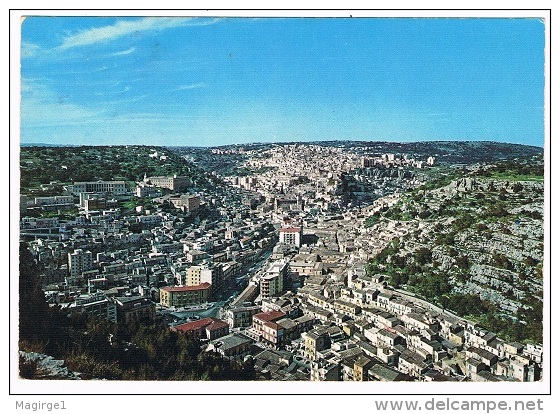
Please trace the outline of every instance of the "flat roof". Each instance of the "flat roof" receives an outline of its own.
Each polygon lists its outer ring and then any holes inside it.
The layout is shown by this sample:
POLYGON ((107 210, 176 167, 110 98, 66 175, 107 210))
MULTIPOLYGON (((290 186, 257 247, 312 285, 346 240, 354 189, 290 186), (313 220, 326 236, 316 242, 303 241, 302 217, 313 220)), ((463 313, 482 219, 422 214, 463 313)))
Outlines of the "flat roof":
POLYGON ((253 342, 251 339, 241 334, 235 333, 228 335, 212 341, 212 343, 216 348, 224 350, 228 349, 233 348, 240 345, 253 342))

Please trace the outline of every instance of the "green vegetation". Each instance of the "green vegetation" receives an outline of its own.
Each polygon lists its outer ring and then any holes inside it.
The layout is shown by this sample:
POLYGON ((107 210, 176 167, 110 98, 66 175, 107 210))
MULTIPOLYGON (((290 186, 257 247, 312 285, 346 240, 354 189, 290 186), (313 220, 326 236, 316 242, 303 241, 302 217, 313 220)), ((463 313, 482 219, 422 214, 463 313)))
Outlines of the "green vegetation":
POLYGON ((475 173, 476 176, 486 177, 498 180, 509 181, 543 181, 544 177, 544 164, 542 160, 542 156, 535 156, 516 160, 511 160, 500 162, 495 165, 475 173))
POLYGON ((404 200, 401 200, 391 207, 382 209, 381 211, 368 219, 365 223, 366 227, 370 227, 378 222, 381 218, 385 218, 390 220, 403 221, 409 221, 418 216, 418 213, 415 208, 412 201, 411 203, 408 198, 404 200))
POLYGON ((458 315, 463 317, 469 315, 474 315, 476 316, 488 313, 491 308, 490 303, 482 301, 478 295, 468 294, 461 294, 453 293, 445 295, 440 298, 440 303, 443 308, 451 310, 458 315))
POLYGON ((523 343, 542 343, 543 338, 542 335, 543 330, 542 323, 542 312, 539 320, 534 321, 530 323, 525 323, 516 318, 501 314, 493 308, 486 312, 479 312, 463 315, 468 319, 497 334, 501 338, 507 341, 515 341, 523 343))
MULTIPOLYGON (((438 271, 432 259, 432 252, 426 248, 419 248, 412 254, 402 255, 401 251, 402 245, 398 240, 394 240, 373 259, 365 268, 369 275, 381 272, 388 276, 390 285, 396 288, 405 288, 420 297, 470 320, 496 333, 501 337, 507 340, 531 343, 542 343, 542 300, 530 295, 522 301, 523 307, 515 318, 502 314, 498 306, 473 294, 454 293, 449 273, 438 271)), ((457 255, 456 262, 459 271, 454 276, 465 283, 469 278, 467 271, 471 264, 469 258, 463 255, 457 255)), ((507 266, 504 261, 502 265, 507 266)))
POLYGON ((22 147, 20 155, 21 187, 21 194, 31 194, 50 195, 61 194, 61 183, 68 183, 80 181, 113 180, 122 180, 133 182, 142 180, 145 173, 149 176, 170 175, 176 174, 200 178, 197 168, 170 150, 164 148, 140 146, 82 146, 78 147, 22 147), (56 183, 53 188, 41 191, 31 191, 43 184, 49 184, 51 181, 56 183), (164 159, 148 156, 155 152, 166 155, 164 159))
POLYGON ((422 274, 418 274, 410 277, 408 284, 412 287, 412 291, 419 294, 429 302, 441 305, 440 300, 442 296, 452 291, 452 287, 446 274, 436 271, 427 271, 422 274))
POLYGON ((364 226, 367 228, 371 227, 380 222, 380 216, 376 214, 374 214, 366 219, 364 222, 364 226))
POLYGON ((432 251, 427 248, 424 247, 420 248, 415 251, 413 256, 417 263, 421 266, 426 264, 432 261, 432 251))
POLYGON ((463 231, 469 228, 478 221, 477 220, 473 215, 467 212, 464 212, 459 214, 457 218, 453 221, 452 225, 455 231, 460 232, 458 231, 463 231))
POLYGON ((507 341, 515 341, 525 343, 542 343, 543 338, 542 311, 542 303, 534 309, 522 310, 518 316, 505 315, 494 305, 486 301, 482 301, 477 295, 468 295, 458 294, 448 299, 446 297, 442 298, 442 304, 446 308, 463 317, 482 326, 482 327, 496 333, 500 337, 507 341), (535 317, 527 323, 527 316, 530 312, 535 317))
POLYGON ((543 244, 536 245, 539 229, 542 229, 542 213, 537 204, 543 200, 543 192, 538 183, 523 183, 530 177, 541 177, 532 181, 542 181, 543 175, 542 155, 522 159, 500 162, 493 166, 456 170, 445 168, 430 172, 430 180, 424 185, 404 193, 397 204, 368 218, 364 224, 367 228, 376 225, 383 226, 385 219, 405 221, 411 217, 424 222, 417 226, 411 222, 409 234, 389 243, 366 267, 369 274, 381 273, 386 275, 389 285, 406 290, 428 301, 476 322, 507 340, 542 343, 542 299, 535 293, 536 283, 542 283, 542 261, 536 257, 542 256, 543 244), (465 293, 466 283, 474 283, 497 295, 489 295, 493 300, 483 300, 476 294, 465 293), (502 281, 500 285, 472 278, 481 269, 472 265, 484 265, 490 276, 502 281), (514 302, 520 309, 515 313, 502 308, 501 297, 514 302), (440 189, 456 178, 475 178, 469 181, 461 181, 445 190, 440 189), (520 261, 518 251, 525 253, 520 261), (522 250, 525 246, 532 246, 526 252, 522 250), (436 261, 435 257, 441 257, 442 264, 436 261), (514 254, 509 255, 509 243, 514 254), (508 178, 504 182, 497 178, 508 178), (534 232, 535 236, 526 236, 534 232))
POLYGON ((447 275, 434 269, 432 261, 432 254, 431 250, 424 248, 417 249, 413 254, 402 255, 398 254, 399 250, 399 244, 393 242, 376 256, 366 267, 367 274, 374 274, 378 272, 382 272, 388 276, 390 285, 397 288, 406 287, 410 291, 420 296, 433 303, 439 303, 439 298, 443 295, 450 292, 452 288, 447 275))
POLYGON ((456 258, 456 262, 455 262, 459 269, 464 270, 468 270, 470 267, 470 261, 467 256, 463 255, 456 258))
POLYGON ((39 209, 30 209, 26 211, 25 215, 29 217, 34 217, 49 218, 56 217, 62 220, 73 220, 78 216, 79 212, 77 208, 67 209, 69 210, 55 211, 43 211, 39 209))
POLYGON ((534 175, 514 174, 505 172, 503 173, 494 173, 490 175, 490 177, 498 180, 517 181, 540 181, 544 180, 544 175, 534 175))
POLYGON ((510 260, 504 255, 500 253, 494 253, 492 256, 492 263, 495 267, 511 271, 514 270, 514 267, 510 260))
POLYGON ((136 206, 141 205, 143 204, 139 203, 139 200, 135 198, 133 198, 133 199, 119 203, 119 207, 123 208, 124 209, 132 210, 135 209, 136 206))
MULTIPOLYGON (((188 159, 196 159, 196 163, 199 168, 207 172, 213 172, 225 177, 232 176, 247 176, 256 174, 260 174, 276 169, 273 167, 262 167, 258 168, 243 166, 243 163, 249 158, 246 153, 233 152, 219 153, 214 152, 209 148, 178 147, 180 148, 173 148, 174 153, 188 159)), ((251 157, 260 158, 267 157, 263 154, 252 154, 251 157)), ((223 147, 224 151, 227 148, 223 147)), ((236 147, 235 151, 239 150, 236 147)))

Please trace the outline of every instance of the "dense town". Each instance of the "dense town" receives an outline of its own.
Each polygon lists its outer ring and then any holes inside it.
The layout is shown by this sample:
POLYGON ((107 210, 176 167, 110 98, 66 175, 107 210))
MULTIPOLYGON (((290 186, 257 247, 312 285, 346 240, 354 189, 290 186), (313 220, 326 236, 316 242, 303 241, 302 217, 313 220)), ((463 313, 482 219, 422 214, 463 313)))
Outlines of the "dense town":
MULTIPOLYGON (((253 151, 237 147, 212 150, 218 158, 241 152, 246 159, 243 166, 255 174, 222 177, 216 172, 207 174, 223 184, 214 188, 194 188, 192 177, 182 175, 148 176, 132 185, 124 179, 63 183, 60 195, 22 195, 20 205, 20 234, 41 269, 41 280, 47 301, 72 315, 88 313, 120 325, 139 320, 157 321, 172 331, 200 338, 203 351, 216 353, 227 359, 252 362, 260 380, 288 381, 540 381, 542 374, 542 345, 504 340, 489 330, 389 283, 388 275, 367 271, 367 264, 394 239, 412 232, 412 225, 396 219, 382 228, 364 225, 375 213, 397 204, 403 192, 426 182, 425 172, 439 163, 436 155, 421 158, 391 153, 377 155, 354 152, 331 146, 289 144, 253 151)), ((166 163, 167 152, 153 149, 141 156, 166 163)))

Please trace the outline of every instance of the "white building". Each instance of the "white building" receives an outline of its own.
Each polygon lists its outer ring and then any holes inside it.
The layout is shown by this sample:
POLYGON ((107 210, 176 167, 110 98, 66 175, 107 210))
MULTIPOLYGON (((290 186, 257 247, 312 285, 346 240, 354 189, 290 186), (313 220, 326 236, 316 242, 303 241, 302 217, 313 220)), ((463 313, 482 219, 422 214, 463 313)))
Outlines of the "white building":
POLYGON ((173 191, 181 191, 186 189, 190 185, 190 181, 189 177, 185 176, 180 176, 175 175, 171 176, 160 176, 144 177, 144 184, 150 184, 156 187, 169 189, 173 191))
POLYGON ((68 186, 68 190, 73 194, 78 195, 81 193, 87 193, 91 192, 100 193, 108 193, 114 195, 123 195, 127 194, 127 187, 125 181, 103 181, 99 181, 85 182, 76 182, 72 185, 68 186))
POLYGON ((39 206, 48 205, 58 205, 73 204, 73 197, 71 196, 49 196, 45 197, 35 197, 34 200, 34 204, 39 206))
POLYGON ((282 243, 290 245, 294 245, 301 248, 302 238, 302 227, 291 227, 289 228, 281 228, 279 232, 279 239, 280 243, 282 243))
POLYGON ((140 183, 142 184, 137 185, 135 191, 137 197, 148 197, 152 198, 155 197, 159 197, 163 194, 161 189, 154 186, 149 186, 144 184, 144 183, 140 183))
POLYGON ((263 276, 260 282, 260 293, 263 298, 271 297, 283 292, 284 288, 284 280, 287 274, 288 270, 288 261, 286 260, 274 262, 268 269, 266 275, 263 276))
POLYGON ((83 249, 77 249, 72 253, 68 253, 68 263, 70 275, 71 278, 76 278, 81 277, 82 273, 93 268, 93 262, 92 253, 89 251, 83 251, 83 249))

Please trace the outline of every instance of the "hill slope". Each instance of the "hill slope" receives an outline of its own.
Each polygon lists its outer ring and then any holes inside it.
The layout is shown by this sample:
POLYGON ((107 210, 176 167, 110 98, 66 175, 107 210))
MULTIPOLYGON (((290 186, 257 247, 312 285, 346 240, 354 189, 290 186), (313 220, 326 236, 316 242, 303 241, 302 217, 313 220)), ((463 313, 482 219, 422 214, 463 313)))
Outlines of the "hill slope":
POLYGON ((542 265, 544 249, 544 181, 541 173, 542 161, 531 159, 526 161, 508 162, 489 167, 472 168, 464 178, 455 178, 448 184, 432 190, 424 186, 405 194, 395 206, 372 216, 366 221, 374 232, 398 221, 408 228, 407 235, 396 239, 379 254, 369 266, 369 272, 382 272, 388 275, 393 286, 404 288, 463 316, 468 316, 505 337, 514 340, 542 341, 542 265))

